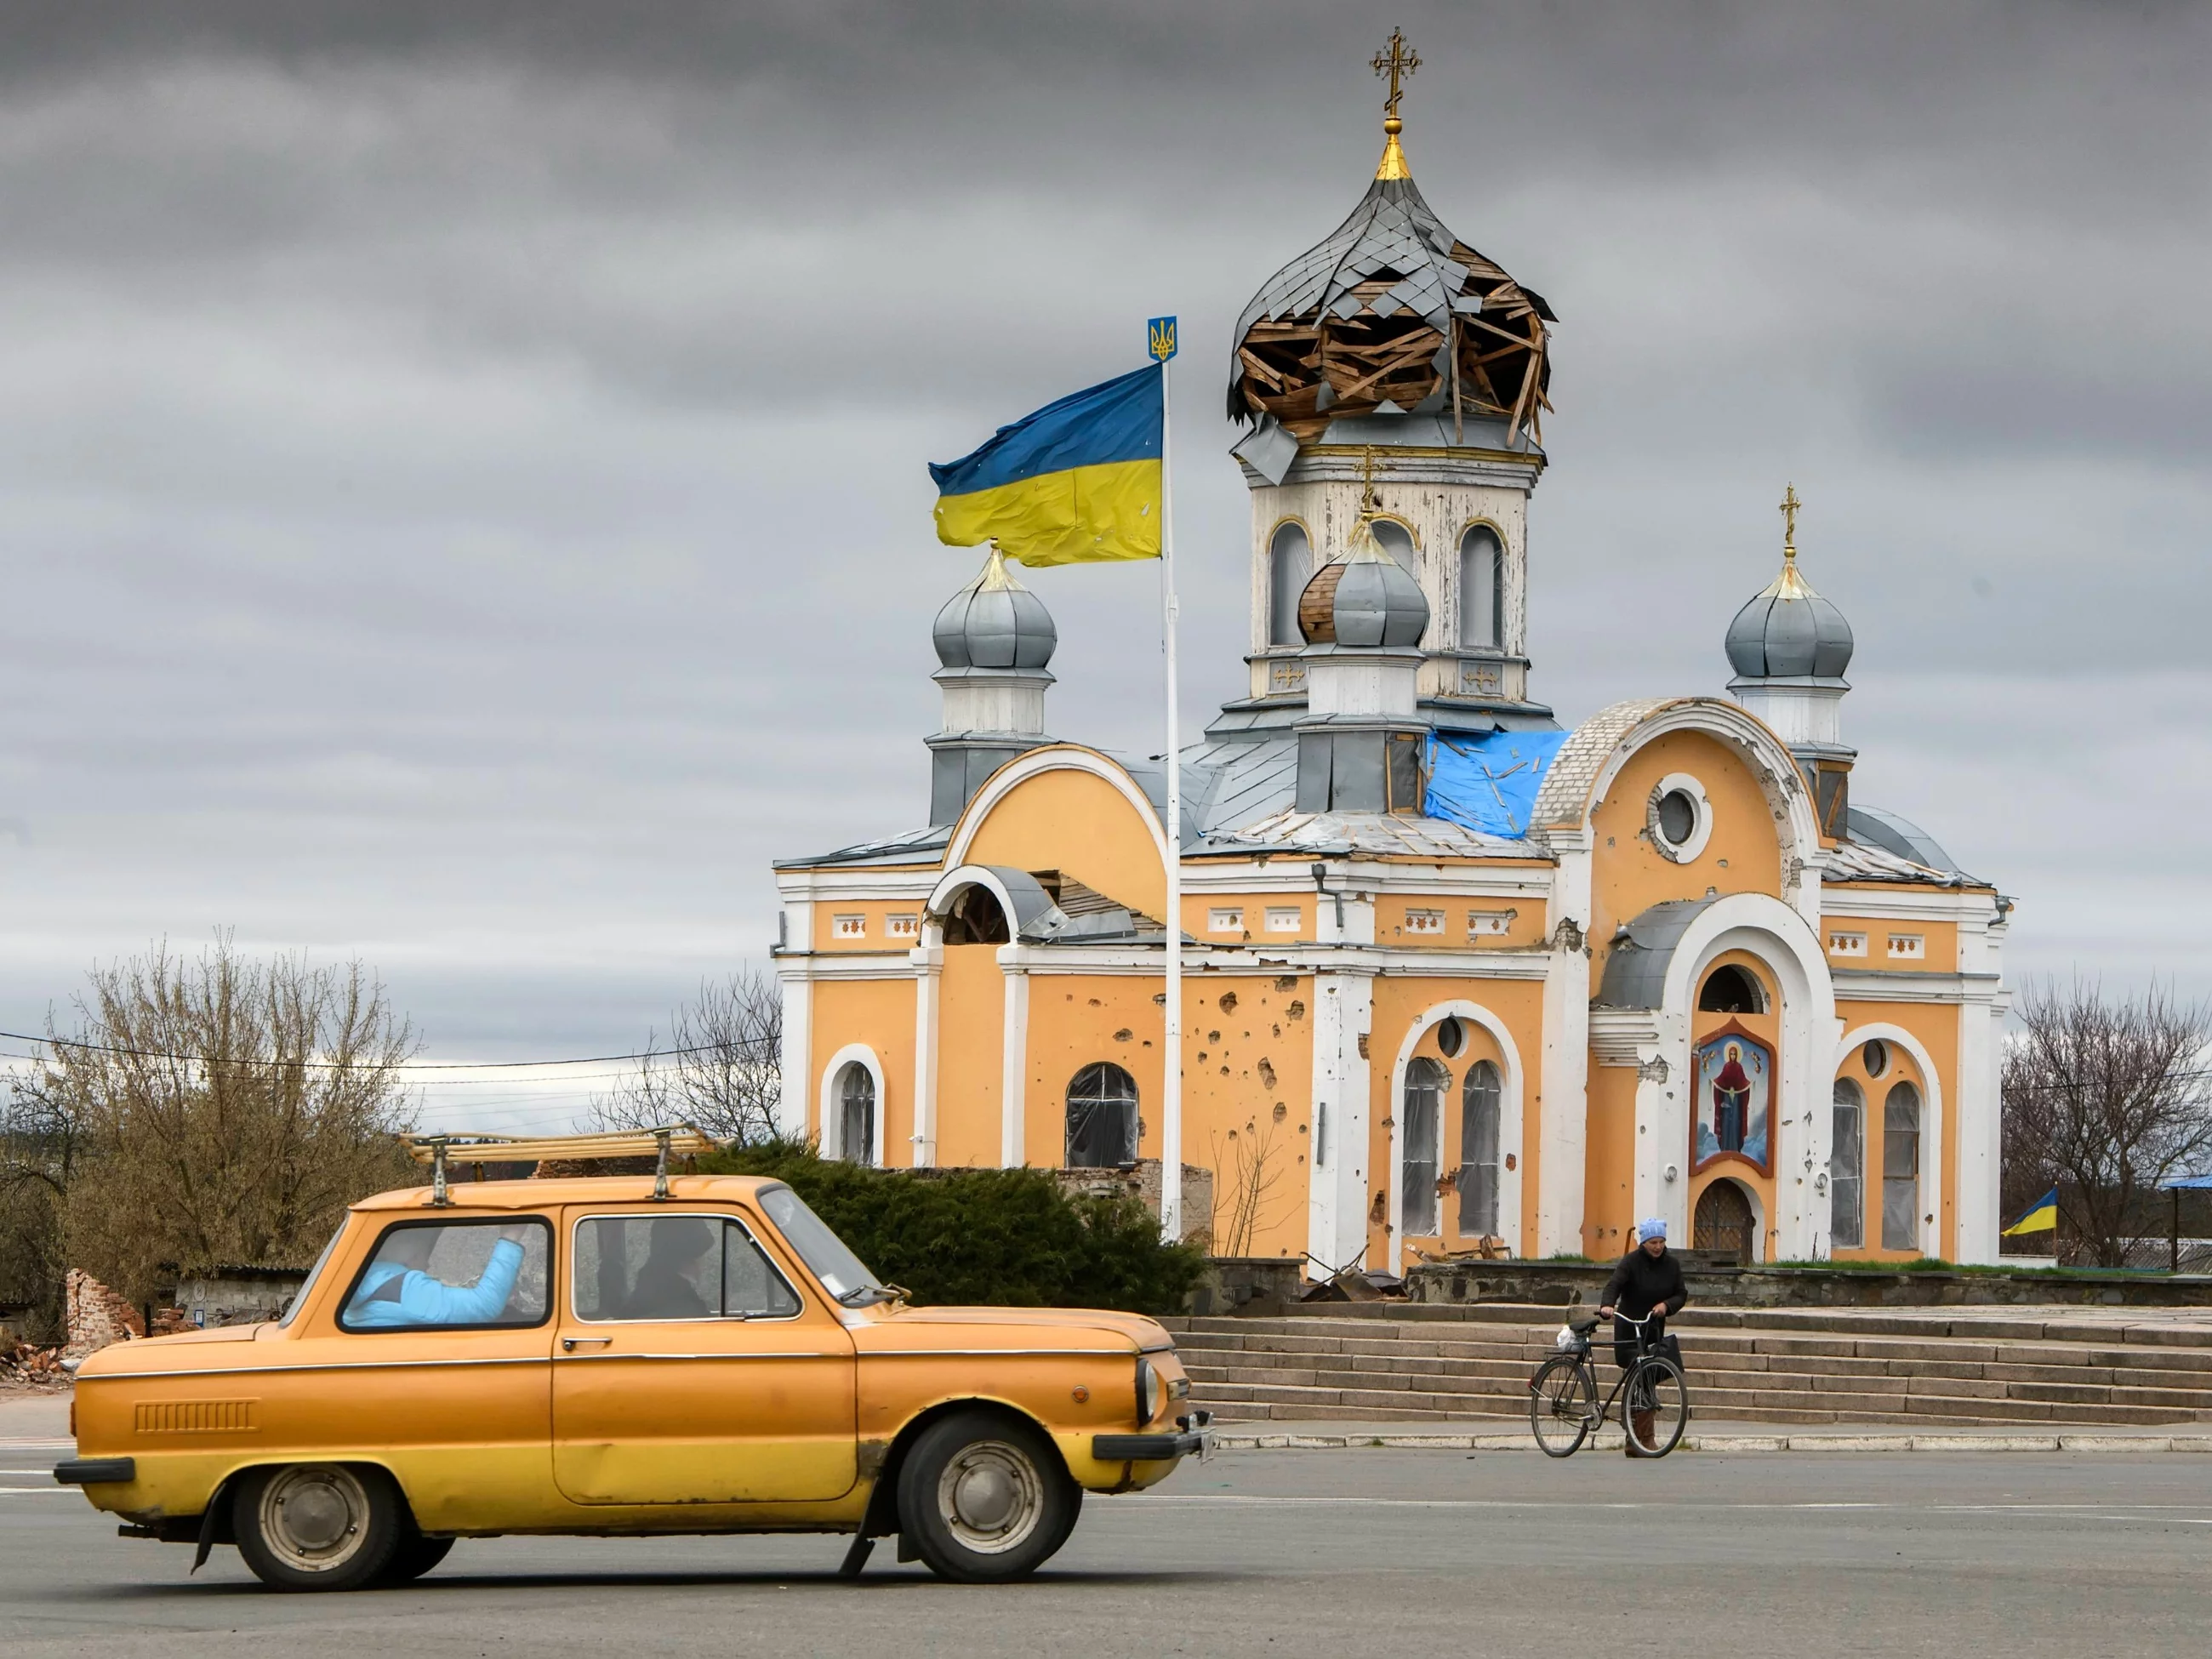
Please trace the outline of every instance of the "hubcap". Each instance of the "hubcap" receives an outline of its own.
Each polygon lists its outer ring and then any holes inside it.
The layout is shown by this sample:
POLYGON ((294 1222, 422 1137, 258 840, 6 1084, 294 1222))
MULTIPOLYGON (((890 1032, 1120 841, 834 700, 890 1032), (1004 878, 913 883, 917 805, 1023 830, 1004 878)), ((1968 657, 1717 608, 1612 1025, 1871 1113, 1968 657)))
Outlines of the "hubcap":
POLYGON ((981 1441, 963 1448, 949 1462, 940 1479, 938 1495, 940 1516, 962 1546, 981 1553, 1000 1553, 1017 1547, 1032 1535, 1044 1511, 1044 1489, 1042 1477, 1029 1455, 1019 1448, 1002 1442, 981 1441))
POLYGON ((264 1486, 258 1507, 261 1535, 270 1549, 285 1565, 303 1572, 327 1571, 345 1565, 361 1547, 366 1536, 369 1508, 367 1492, 353 1473, 338 1466, 309 1465, 285 1469, 264 1486))

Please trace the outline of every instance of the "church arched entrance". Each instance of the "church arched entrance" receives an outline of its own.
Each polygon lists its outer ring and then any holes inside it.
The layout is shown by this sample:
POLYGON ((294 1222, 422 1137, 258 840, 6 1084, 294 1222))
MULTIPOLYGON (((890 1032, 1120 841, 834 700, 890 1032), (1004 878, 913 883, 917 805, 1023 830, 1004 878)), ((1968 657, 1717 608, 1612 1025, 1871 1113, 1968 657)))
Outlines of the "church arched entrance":
POLYGON ((1710 1182, 1697 1202, 1692 1222, 1692 1249, 1717 1259, 1731 1260, 1741 1265, 1749 1265, 1753 1260, 1754 1213, 1749 1196, 1739 1182, 1725 1178, 1710 1182))

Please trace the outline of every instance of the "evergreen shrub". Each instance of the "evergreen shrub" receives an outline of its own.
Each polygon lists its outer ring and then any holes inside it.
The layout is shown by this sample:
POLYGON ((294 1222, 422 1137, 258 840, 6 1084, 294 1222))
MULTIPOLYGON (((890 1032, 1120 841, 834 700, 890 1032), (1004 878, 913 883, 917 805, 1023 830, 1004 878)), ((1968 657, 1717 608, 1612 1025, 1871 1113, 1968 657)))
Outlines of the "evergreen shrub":
POLYGON ((1133 1198, 1065 1195, 1049 1173, 1031 1169, 883 1171, 821 1157, 804 1144, 775 1143, 729 1150, 699 1160, 699 1172, 769 1176, 787 1182, 883 1280, 906 1288, 914 1304, 1092 1307, 1156 1315, 1178 1313, 1205 1270, 1205 1255, 1194 1247, 1163 1242, 1156 1218, 1133 1198))

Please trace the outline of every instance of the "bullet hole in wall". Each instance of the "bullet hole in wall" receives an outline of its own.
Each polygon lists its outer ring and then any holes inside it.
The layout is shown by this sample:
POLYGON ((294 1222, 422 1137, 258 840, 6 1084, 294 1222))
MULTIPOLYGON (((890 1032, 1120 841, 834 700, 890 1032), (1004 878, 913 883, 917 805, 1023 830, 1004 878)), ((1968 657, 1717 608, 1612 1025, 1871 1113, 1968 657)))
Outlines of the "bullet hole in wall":
POLYGON ((1116 1030, 1113 1035, 1112 1040, 1116 1042, 1125 1043, 1132 1040, 1133 1033, 1131 1028, 1124 1027, 1116 1030))
POLYGON ((1233 991, 1225 992, 1218 1000, 1218 1006, 1224 1013, 1232 1012, 1237 1005, 1237 994, 1233 991))
POLYGON ((1305 1004, 1301 1000, 1293 1000, 1285 1009, 1286 1018, 1294 1021, 1304 1018, 1305 1012, 1305 1004))
POLYGON ((1273 1121, 1279 1123, 1285 1121, 1287 1116, 1287 1108, 1285 1103, 1278 1102, 1273 1106, 1272 1115, 1273 1121))
POLYGON ((1263 1056, 1258 1062, 1258 1073, 1264 1088, 1272 1092, 1277 1085, 1277 1074, 1268 1058, 1263 1056))
POLYGON ((1221 1039, 1221 1032, 1218 1030, 1211 1030, 1206 1034, 1206 1039, 1209 1043, 1218 1043, 1221 1039))
POLYGON ((1285 975, 1279 977, 1274 981, 1274 988, 1279 992, 1288 992, 1295 989, 1297 982, 1296 977, 1285 975))

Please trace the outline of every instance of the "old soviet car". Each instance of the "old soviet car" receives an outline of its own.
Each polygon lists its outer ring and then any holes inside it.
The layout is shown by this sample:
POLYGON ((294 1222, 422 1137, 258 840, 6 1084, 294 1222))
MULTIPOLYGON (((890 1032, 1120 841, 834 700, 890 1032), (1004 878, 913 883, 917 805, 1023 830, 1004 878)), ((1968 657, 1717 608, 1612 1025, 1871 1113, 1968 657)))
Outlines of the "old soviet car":
POLYGON ((136 1537, 198 1544, 234 1543, 263 1582, 281 1589, 348 1589, 410 1579, 432 1569, 459 1538, 495 1534, 820 1532, 853 1534, 844 1570, 857 1574, 874 1537, 897 1534, 901 1553, 953 1580, 994 1582, 1027 1575, 1057 1551, 1075 1526, 1084 1492, 1122 1492, 1156 1483, 1205 1443, 1204 1416, 1178 1407, 1189 1388, 1169 1335, 1152 1319, 1108 1311, 907 1306, 784 1184, 756 1177, 679 1176, 489 1182, 386 1193, 355 1206, 282 1321, 129 1342, 95 1353, 79 1370, 72 1421, 79 1455, 55 1470, 136 1537))

